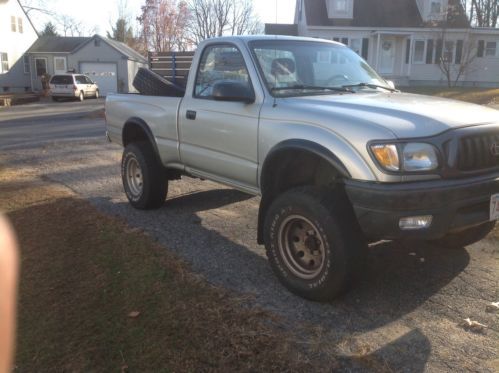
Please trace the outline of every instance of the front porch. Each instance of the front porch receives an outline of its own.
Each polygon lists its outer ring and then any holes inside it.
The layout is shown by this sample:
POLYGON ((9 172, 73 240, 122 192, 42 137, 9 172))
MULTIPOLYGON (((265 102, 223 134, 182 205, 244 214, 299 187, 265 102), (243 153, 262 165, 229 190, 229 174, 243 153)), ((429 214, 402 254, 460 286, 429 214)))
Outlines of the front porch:
POLYGON ((412 45, 412 34, 407 33, 384 31, 380 31, 372 34, 370 40, 372 44, 371 55, 369 59, 370 64, 375 68, 378 73, 388 80, 392 80, 397 86, 405 86, 409 85, 411 70, 412 50, 408 45, 412 45))

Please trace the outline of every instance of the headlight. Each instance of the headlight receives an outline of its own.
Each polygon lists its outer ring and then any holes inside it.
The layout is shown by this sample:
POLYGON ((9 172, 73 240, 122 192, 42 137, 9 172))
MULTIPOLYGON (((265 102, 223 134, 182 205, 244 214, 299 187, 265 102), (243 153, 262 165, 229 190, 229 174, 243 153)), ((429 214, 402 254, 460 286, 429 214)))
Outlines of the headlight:
POLYGON ((424 171, 435 170, 438 166, 438 160, 435 148, 432 145, 424 143, 408 143, 403 148, 403 170, 411 172, 424 171))
POLYGON ((438 166, 438 160, 436 148, 430 144, 424 143, 408 143, 406 144, 400 143, 398 144, 375 144, 370 146, 372 153, 381 167, 388 171, 395 172, 401 171, 416 172, 435 170, 438 166))

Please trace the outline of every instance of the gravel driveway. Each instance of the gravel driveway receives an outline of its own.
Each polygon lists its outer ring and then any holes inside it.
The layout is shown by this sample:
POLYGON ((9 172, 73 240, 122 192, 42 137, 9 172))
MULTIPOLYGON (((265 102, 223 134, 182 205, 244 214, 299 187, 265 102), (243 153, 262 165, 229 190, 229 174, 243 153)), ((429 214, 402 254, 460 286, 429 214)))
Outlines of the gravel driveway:
MULTIPOLYGON (((87 123, 96 132, 75 140, 68 139, 36 144, 31 142, 29 147, 5 142, 5 136, 16 131, 16 127, 4 122, 0 111, 0 162, 19 167, 67 186, 105 212, 125 219, 130 225, 141 229, 189 263, 194 271, 204 276, 209 282, 248 296, 248 300, 287 318, 290 327, 302 330, 305 347, 327 359, 328 354, 343 355, 343 367, 356 371, 364 371, 366 358, 378 370, 417 372, 424 371, 499 371, 499 315, 485 311, 488 303, 499 301, 499 231, 485 240, 465 249, 449 250, 423 243, 382 242, 371 246, 369 264, 362 283, 341 299, 327 304, 312 303, 292 295, 280 285, 270 270, 262 247, 256 243, 256 228, 259 199, 211 182, 186 178, 170 183, 168 200, 160 210, 147 212, 135 210, 129 206, 122 191, 119 166, 122 149, 103 140, 103 120, 78 118, 61 121, 60 125, 76 131, 87 123), (467 316, 488 326, 483 332, 466 331, 460 324, 467 316)), ((37 130, 42 135, 44 128, 56 128, 53 119, 36 123, 37 130)))

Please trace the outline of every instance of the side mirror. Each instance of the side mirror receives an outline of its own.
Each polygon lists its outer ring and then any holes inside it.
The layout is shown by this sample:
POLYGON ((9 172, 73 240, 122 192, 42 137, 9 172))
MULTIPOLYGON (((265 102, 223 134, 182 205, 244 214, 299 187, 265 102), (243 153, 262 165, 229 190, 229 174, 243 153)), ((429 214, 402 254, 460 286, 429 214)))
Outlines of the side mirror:
POLYGON ((395 84, 393 81, 389 80, 386 81, 386 82, 390 88, 395 89, 396 89, 395 84))
POLYGON ((214 84, 212 90, 212 97, 218 101, 222 101, 243 102, 247 104, 253 103, 255 100, 255 94, 248 85, 235 81, 222 81, 214 84))

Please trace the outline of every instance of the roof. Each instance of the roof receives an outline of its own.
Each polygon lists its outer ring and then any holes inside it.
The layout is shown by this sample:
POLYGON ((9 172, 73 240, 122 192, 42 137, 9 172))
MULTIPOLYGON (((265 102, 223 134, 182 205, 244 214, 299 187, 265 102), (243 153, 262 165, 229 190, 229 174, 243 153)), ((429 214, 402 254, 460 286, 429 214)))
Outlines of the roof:
POLYGON ((70 53, 74 50, 79 46, 91 39, 91 37, 73 37, 51 36, 40 36, 31 47, 28 51, 30 53, 70 53))
POLYGON ((141 62, 147 63, 147 59, 135 50, 124 43, 120 42, 110 39, 97 36, 109 44, 116 49, 122 54, 128 57, 129 59, 141 62))
MULTIPOLYGON (((417 6, 416 0, 354 0, 354 14, 353 19, 347 26, 362 27, 435 27, 435 24, 431 25, 424 23, 417 6)), ((326 0, 304 0, 306 18, 308 26, 345 26, 345 20, 332 19, 328 18, 328 14, 326 6, 326 0)), ((469 25, 464 10, 460 4, 459 0, 449 0, 449 4, 457 9, 455 14, 449 15, 447 26, 451 28, 467 28, 469 25)))
POLYGON ((131 60, 147 63, 146 59, 136 51, 125 44, 114 40, 102 37, 98 35, 94 35, 93 37, 73 37, 51 36, 42 36, 34 43, 28 51, 28 53, 73 53, 82 48, 90 42, 97 38, 103 41, 116 50, 121 54, 131 60))

